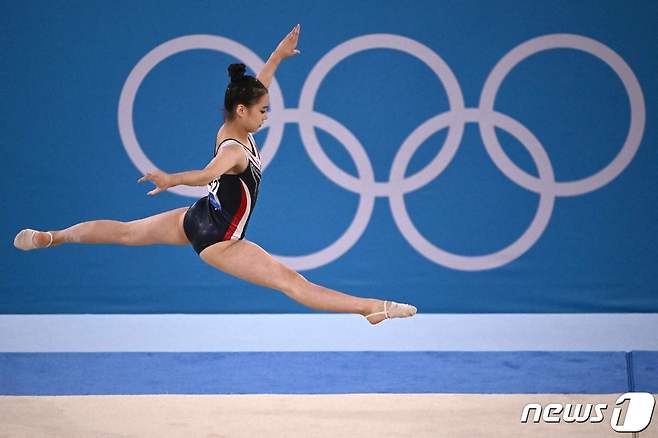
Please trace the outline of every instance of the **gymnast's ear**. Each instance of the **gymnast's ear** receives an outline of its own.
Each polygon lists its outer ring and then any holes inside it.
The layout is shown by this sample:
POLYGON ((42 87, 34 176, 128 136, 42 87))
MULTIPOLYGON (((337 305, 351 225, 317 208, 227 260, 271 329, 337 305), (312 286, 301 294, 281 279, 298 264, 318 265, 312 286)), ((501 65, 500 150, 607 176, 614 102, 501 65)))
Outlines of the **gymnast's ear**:
POLYGON ((246 115, 247 113, 247 107, 243 104, 238 104, 236 107, 236 115, 237 113, 238 117, 242 117, 246 115))

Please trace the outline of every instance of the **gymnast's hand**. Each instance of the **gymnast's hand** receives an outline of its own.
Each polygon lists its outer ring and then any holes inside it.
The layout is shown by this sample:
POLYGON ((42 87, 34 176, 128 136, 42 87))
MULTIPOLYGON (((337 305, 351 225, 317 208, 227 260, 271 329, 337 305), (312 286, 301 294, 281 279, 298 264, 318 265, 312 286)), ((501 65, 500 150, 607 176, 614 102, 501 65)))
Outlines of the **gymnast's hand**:
POLYGON ((157 187, 146 194, 151 195, 155 195, 161 192, 166 190, 170 187, 174 186, 172 175, 166 173, 159 170, 147 173, 136 182, 141 183, 146 181, 150 181, 154 183, 157 187))
POLYGON ((300 52, 297 48, 300 30, 300 24, 297 24, 290 32, 287 36, 284 37, 275 50, 273 54, 283 59, 300 54, 300 52))

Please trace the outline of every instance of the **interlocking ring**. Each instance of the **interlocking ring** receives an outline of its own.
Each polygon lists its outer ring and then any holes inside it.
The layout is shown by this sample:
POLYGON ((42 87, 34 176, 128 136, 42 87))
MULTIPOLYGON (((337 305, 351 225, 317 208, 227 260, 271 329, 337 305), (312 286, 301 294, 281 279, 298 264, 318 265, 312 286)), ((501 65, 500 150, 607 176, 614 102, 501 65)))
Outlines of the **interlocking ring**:
MULTIPOLYGON (((376 197, 388 197, 394 221, 404 237, 415 250, 434 263, 457 270, 473 271, 497 268, 517 259, 535 244, 548 225, 556 197, 581 195, 601 188, 616 178, 631 162, 641 142, 645 124, 645 105, 642 90, 633 72, 619 55, 598 41, 574 34, 555 34, 538 37, 525 42, 513 49, 498 62, 485 81, 478 108, 465 108, 460 86, 452 71, 439 55, 415 40, 393 34, 372 34, 351 39, 337 46, 322 57, 314 67, 303 85, 298 108, 284 108, 282 92, 274 79, 269 88, 272 114, 266 125, 268 132, 262 153, 264 167, 273 158, 280 144, 285 123, 297 123, 305 149, 314 165, 335 184, 360 196, 359 204, 351 224, 337 240, 322 250, 303 256, 277 256, 280 260, 298 270, 311 269, 325 265, 341 257, 358 241, 369 223, 376 197), (494 110, 495 97, 504 79, 516 65, 535 53, 556 48, 565 48, 583 51, 603 60, 621 79, 630 101, 631 120, 627 137, 620 151, 608 165, 591 176, 574 181, 556 182, 549 157, 539 140, 518 121, 494 110), (363 146, 352 132, 334 119, 314 110, 315 98, 322 82, 330 70, 349 56, 371 49, 388 49, 400 51, 416 57, 430 68, 445 88, 450 108, 446 112, 432 117, 421 124, 404 140, 393 161, 388 182, 375 182, 372 164, 363 146), (449 253, 430 242, 416 229, 406 209, 404 195, 425 186, 441 174, 453 159, 461 142, 466 123, 478 123, 485 148, 492 161, 508 179, 540 196, 537 211, 529 227, 518 239, 503 249, 486 255, 466 256, 449 253), (510 160, 498 142, 495 127, 503 129, 516 138, 528 151, 538 170, 538 177, 528 174, 510 160), (343 145, 356 165, 358 177, 354 177, 336 166, 324 152, 315 133, 316 128, 326 131, 343 145), (405 177, 405 172, 414 153, 432 135, 446 127, 449 131, 443 145, 429 164, 415 174, 405 177)), ((120 135, 130 158, 143 174, 158 169, 144 154, 136 138, 132 121, 134 99, 141 83, 151 69, 168 57, 186 50, 209 49, 231 54, 256 71, 264 65, 263 61, 249 49, 227 38, 209 35, 191 35, 171 40, 155 48, 139 61, 128 77, 121 93, 118 115, 120 135)), ((179 195, 197 197, 205 195, 203 188, 176 187, 169 190, 179 195)))

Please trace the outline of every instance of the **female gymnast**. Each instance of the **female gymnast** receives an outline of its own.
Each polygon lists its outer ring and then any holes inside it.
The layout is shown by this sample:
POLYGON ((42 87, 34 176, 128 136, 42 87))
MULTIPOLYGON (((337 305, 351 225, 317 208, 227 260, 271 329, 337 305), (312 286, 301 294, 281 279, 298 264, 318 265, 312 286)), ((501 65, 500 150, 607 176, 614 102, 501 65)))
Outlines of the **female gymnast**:
POLYGON ((296 49, 301 27, 298 23, 279 44, 256 77, 245 75, 245 64, 233 64, 229 66, 230 82, 225 92, 224 109, 224 122, 217 134, 213 158, 204 169, 171 174, 159 171, 148 173, 139 179, 139 183, 150 181, 157 187, 147 193, 154 196, 176 185, 208 186, 208 195, 198 200, 189 208, 180 208, 142 219, 129 222, 98 220, 79 223, 63 230, 42 232, 31 229, 21 230, 15 237, 14 245, 21 250, 48 248, 67 243, 140 245, 161 244, 184 245, 191 244, 203 261, 224 272, 255 284, 280 291, 299 303, 316 310, 361 314, 373 325, 390 318, 413 316, 417 312, 414 306, 394 302, 352 296, 314 284, 295 271, 282 264, 256 244, 244 239, 246 229, 257 199, 261 173, 261 159, 252 134, 257 131, 266 120, 269 101, 267 89, 278 66, 284 59, 301 53, 296 49))

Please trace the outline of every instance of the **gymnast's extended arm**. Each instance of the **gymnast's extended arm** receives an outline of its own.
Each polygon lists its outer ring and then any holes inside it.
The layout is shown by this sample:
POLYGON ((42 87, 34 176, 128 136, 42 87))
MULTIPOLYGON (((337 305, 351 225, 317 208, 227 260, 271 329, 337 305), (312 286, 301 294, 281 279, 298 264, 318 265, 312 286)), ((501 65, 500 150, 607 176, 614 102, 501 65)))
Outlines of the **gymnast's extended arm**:
POLYGON ((274 51, 270 56, 268 60, 256 77, 267 89, 269 86, 276 70, 281 61, 291 56, 297 55, 301 52, 296 49, 300 31, 300 26, 298 23, 285 38, 282 40, 274 51))
POLYGON ((211 181, 226 173, 231 169, 244 162, 245 156, 241 146, 231 143, 220 147, 216 155, 203 170, 195 170, 171 174, 158 170, 148 173, 139 179, 138 183, 149 181, 153 182, 157 187, 146 194, 150 195, 155 195, 171 187, 179 185, 196 186, 203 186, 207 184, 211 181))

